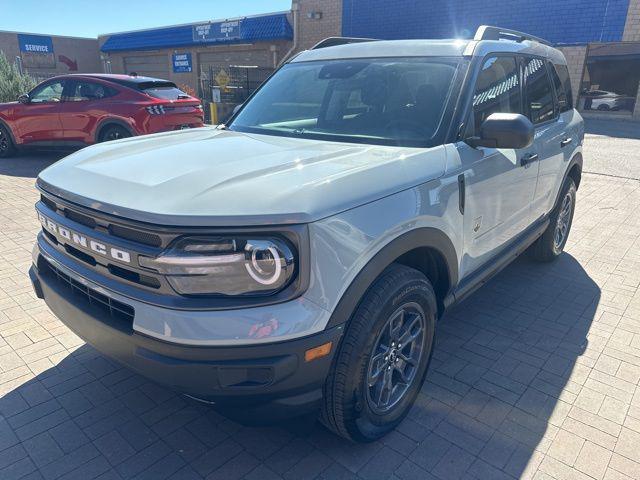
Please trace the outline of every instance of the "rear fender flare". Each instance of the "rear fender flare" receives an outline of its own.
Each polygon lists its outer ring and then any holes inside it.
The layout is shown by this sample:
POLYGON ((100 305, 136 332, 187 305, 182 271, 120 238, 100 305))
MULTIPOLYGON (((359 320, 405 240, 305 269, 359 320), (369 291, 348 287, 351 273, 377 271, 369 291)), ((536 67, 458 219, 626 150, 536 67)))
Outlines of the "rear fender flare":
MULTIPOLYGON (((583 169, 583 157, 581 152, 576 152, 570 161, 564 173, 562 182, 556 194, 556 198, 553 205, 552 211, 555 209, 560 199, 560 196, 562 192, 562 188, 565 184, 569 176, 569 174, 576 165, 577 165, 581 173, 583 169)), ((578 187, 578 185, 575 186, 578 187)))

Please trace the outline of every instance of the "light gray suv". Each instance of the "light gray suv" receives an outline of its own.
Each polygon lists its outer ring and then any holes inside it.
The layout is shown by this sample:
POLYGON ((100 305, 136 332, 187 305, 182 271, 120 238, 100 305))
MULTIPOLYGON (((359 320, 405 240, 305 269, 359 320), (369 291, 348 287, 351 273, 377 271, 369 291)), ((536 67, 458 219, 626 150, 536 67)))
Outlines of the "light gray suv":
POLYGON ((223 125, 110 142, 85 148, 44 170, 36 181, 42 197, 36 206, 42 229, 33 252, 32 280, 37 294, 66 325, 99 350, 151 378, 241 418, 266 421, 320 409, 322 421, 337 434, 358 441, 372 441, 393 429, 405 417, 422 385, 432 352, 436 323, 448 306, 460 301, 528 248, 534 259, 549 262, 561 254, 570 230, 582 163, 583 120, 573 107, 568 71, 564 55, 539 38, 494 27, 481 27, 473 40, 403 40, 328 39, 286 63, 223 125))

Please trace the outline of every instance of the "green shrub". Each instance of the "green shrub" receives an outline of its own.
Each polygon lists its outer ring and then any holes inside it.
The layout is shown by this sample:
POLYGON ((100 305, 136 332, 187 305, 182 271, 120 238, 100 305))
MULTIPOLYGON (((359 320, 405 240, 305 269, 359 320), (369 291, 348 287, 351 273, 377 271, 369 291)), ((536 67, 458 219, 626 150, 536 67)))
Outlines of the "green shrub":
POLYGON ((26 74, 21 74, 15 64, 9 61, 4 53, 0 50, 0 103, 13 101, 17 100, 18 96, 31 90, 36 84, 35 80, 26 74))

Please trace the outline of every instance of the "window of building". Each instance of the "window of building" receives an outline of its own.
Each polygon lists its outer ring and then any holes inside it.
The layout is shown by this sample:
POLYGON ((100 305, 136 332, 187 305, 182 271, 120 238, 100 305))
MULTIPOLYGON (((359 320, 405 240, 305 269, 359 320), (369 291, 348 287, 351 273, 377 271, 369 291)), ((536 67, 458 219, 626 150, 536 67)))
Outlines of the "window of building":
POLYGON ((640 43, 634 42, 589 45, 586 63, 580 91, 579 108, 584 111, 617 112, 632 113, 634 109, 640 81, 640 43))
POLYGON ((491 57, 486 60, 478 77, 474 94, 473 103, 474 124, 477 131, 484 120, 493 113, 521 113, 521 99, 520 78, 518 66, 516 59, 510 56, 491 57))
POLYGON ((545 64, 541 59, 535 58, 531 58, 526 60, 524 71, 526 95, 526 101, 529 117, 534 124, 538 124, 553 119, 555 115, 553 92, 545 64))
POLYGON ((571 84, 568 69, 566 65, 558 64, 550 64, 550 71, 555 88, 560 112, 570 111, 573 107, 573 100, 571 84))

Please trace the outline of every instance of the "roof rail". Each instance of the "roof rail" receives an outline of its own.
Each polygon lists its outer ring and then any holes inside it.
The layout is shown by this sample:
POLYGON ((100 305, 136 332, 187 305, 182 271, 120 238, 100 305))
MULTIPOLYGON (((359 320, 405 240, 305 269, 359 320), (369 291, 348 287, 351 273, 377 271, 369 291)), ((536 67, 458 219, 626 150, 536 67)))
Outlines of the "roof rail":
POLYGON ((515 30, 485 25, 481 25, 477 30, 473 39, 477 41, 486 40, 492 40, 509 39, 517 42, 521 42, 525 40, 534 41, 548 46, 552 46, 552 43, 539 37, 515 30))
POLYGON ((329 37, 319 42, 310 49, 312 50, 341 45, 355 43, 361 43, 366 42, 377 41, 376 39, 368 38, 362 38, 340 37, 329 37))

